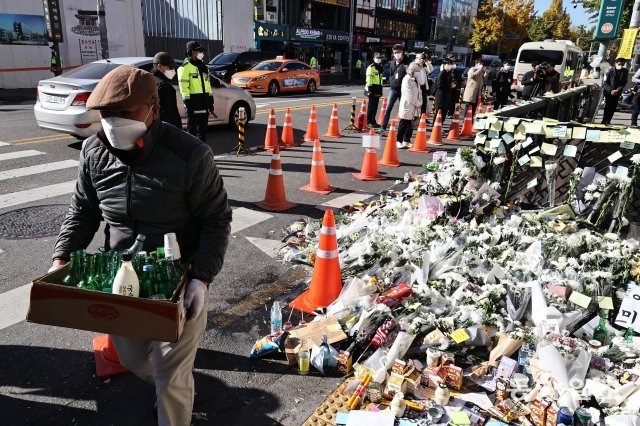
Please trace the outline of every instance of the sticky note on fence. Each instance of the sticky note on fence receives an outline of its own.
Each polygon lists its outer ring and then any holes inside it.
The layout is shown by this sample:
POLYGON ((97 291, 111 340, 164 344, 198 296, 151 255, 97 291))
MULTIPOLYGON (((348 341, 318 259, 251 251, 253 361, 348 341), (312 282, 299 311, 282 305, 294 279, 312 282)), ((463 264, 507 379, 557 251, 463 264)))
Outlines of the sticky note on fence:
POLYGON ((612 310, 614 309, 612 297, 599 297, 599 307, 602 309, 608 310, 612 310))
POLYGON ((586 137, 585 137, 587 141, 595 142, 599 141, 600 137, 600 130, 592 129, 588 129, 586 132, 586 137))
POLYGON ((531 163, 530 167, 542 167, 542 157, 538 156, 532 156, 531 159, 531 163))
POLYGON ((625 177, 625 179, 628 175, 628 168, 623 166, 617 166, 615 174, 617 175, 615 176, 625 177))
POLYGON ((577 153, 577 146, 573 145, 566 145, 564 149, 563 155, 569 157, 575 157, 577 153))
POLYGON ((621 151, 617 151, 606 158, 611 162, 609 163, 613 163, 618 160, 624 156, 619 152, 621 151))
MULTIPOLYGON (((547 143, 543 143, 541 146, 541 153, 545 155, 554 156, 555 156, 558 147, 555 145, 547 143)), ((566 134, 566 130, 565 128, 565 132, 566 134)))
POLYGON ((470 337, 464 328, 460 328, 452 332, 450 336, 451 336, 457 344, 461 343, 470 339, 470 337))
POLYGON ((518 159, 518 163, 520 166, 524 166, 526 164, 530 161, 530 157, 529 156, 525 154, 525 155, 521 157, 518 159))
POLYGON ((534 187, 538 184, 537 179, 538 178, 534 178, 534 179, 530 181, 527 185, 528 190, 529 189, 534 187))
POLYGON ((635 148, 635 143, 631 141, 626 140, 620 144, 620 148, 622 149, 626 149, 631 150, 635 148))
POLYGON ((575 139, 585 139, 586 135, 586 130, 588 130, 584 127, 574 127, 572 130, 572 138, 575 139))

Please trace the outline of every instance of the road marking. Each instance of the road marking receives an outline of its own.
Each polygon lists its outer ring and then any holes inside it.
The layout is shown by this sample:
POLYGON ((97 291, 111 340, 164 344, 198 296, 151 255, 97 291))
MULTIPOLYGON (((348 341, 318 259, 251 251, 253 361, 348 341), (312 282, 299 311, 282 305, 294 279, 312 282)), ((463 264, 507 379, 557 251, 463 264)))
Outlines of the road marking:
POLYGON ((42 155, 46 153, 34 150, 23 150, 25 151, 20 151, 8 153, 0 154, 0 161, 4 160, 8 160, 39 155, 42 155))
POLYGON ((4 142, 0 141, 0 146, 8 146, 11 144, 4 142))
POLYGON ((29 303, 31 284, 27 284, 4 293, 0 294, 0 330, 22 321, 26 319, 29 303))
POLYGON ((261 108, 265 106, 266 106, 270 105, 265 103, 263 104, 256 104, 256 109, 261 108))
POLYGON ((0 181, 14 178, 27 176, 42 173, 58 170, 77 167, 79 162, 75 160, 65 160, 63 161, 53 162, 40 165, 32 166, 10 170, 4 171, 0 171, 0 181))
POLYGON ((234 234, 244 229, 269 219, 274 216, 269 214, 249 209, 242 207, 233 210, 233 219, 231 225, 231 234, 234 234))
POLYGON ((335 198, 315 207, 324 210, 328 207, 331 208, 335 208, 339 209, 345 206, 350 206, 358 202, 360 202, 374 195, 374 194, 358 192, 355 192, 348 194, 335 198))
MULTIPOLYGON (((334 102, 329 102, 327 103, 323 103, 309 104, 297 106, 293 106, 289 107, 292 111, 295 110, 305 109, 309 108, 315 104, 316 108, 325 107, 333 107, 334 102)), ((352 101, 348 100, 349 101, 339 101, 335 102, 338 105, 351 105, 352 101)), ((270 109, 265 109, 256 112, 256 115, 261 114, 265 114, 269 113, 270 109)), ((288 107, 278 108, 274 109, 274 112, 285 112, 288 107)))
POLYGON ((245 238, 268 256, 273 259, 275 259, 281 247, 285 244, 278 240, 264 239, 263 238, 249 237, 245 237, 245 238))
POLYGON ((28 142, 41 142, 49 140, 58 140, 70 138, 74 138, 72 136, 64 134, 53 134, 51 135, 36 137, 28 138, 9 141, 9 143, 14 144, 18 144, 28 142))
POLYGON ((57 184, 39 187, 38 188, 0 195, 0 209, 2 209, 22 204, 54 197, 61 195, 72 193, 75 190, 76 180, 57 184))
POLYGON ((267 303, 276 296, 290 292, 300 281, 308 277, 309 273, 307 269, 302 267, 296 267, 288 274, 258 290, 253 292, 241 301, 225 311, 214 316, 211 321, 212 327, 216 327, 226 326, 232 324, 238 320, 243 318, 259 307, 267 303))

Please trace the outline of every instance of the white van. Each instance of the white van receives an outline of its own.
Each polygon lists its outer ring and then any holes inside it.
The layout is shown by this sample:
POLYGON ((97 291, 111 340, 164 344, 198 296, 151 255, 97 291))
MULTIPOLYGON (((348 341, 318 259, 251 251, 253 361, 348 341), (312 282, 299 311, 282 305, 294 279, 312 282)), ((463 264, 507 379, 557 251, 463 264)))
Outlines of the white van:
POLYGON ((532 63, 546 63, 555 65, 556 71, 560 73, 562 85, 568 85, 572 79, 578 79, 580 70, 579 67, 582 54, 582 50, 572 42, 567 40, 546 40, 541 42, 531 42, 525 43, 520 47, 514 69, 514 85, 517 90, 521 92, 523 87, 521 82, 524 74, 532 69, 532 63))

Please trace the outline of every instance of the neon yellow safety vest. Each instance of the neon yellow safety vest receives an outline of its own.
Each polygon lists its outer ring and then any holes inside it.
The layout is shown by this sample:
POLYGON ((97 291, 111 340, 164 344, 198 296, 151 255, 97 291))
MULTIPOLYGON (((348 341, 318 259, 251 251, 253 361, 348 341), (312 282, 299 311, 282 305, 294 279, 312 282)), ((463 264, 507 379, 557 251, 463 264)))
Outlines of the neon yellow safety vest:
POLYGON ((200 73, 200 70, 194 65, 187 61, 179 67, 177 72, 178 76, 180 93, 185 100, 189 99, 194 95, 201 95, 203 94, 208 95, 212 93, 209 77, 208 73, 200 73))
POLYGON ((317 66, 317 61, 315 57, 312 57, 310 60, 310 64, 309 62, 310 67, 315 69, 317 66))
POLYGON ((366 84, 367 86, 374 85, 382 85, 382 77, 380 73, 377 68, 373 65, 371 65, 367 68, 366 73, 366 84))
POLYGON ((356 69, 361 69, 362 67, 362 61, 359 59, 356 63, 356 69))

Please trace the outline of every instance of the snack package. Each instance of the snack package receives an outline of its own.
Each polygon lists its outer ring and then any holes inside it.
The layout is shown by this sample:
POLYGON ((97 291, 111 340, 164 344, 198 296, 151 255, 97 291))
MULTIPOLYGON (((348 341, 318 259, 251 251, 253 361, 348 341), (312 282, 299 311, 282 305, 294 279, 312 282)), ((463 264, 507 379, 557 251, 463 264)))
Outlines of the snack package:
POLYGON ((274 335, 268 335, 262 338, 257 340, 253 346, 248 356, 250 358, 257 358, 273 352, 280 351, 282 350, 282 346, 286 338, 287 332, 280 332, 274 335))
POLYGON ((412 289, 407 283, 401 282, 396 286, 389 289, 379 294, 376 299, 376 303, 383 304, 391 308, 393 308, 407 299, 412 296, 412 289))

